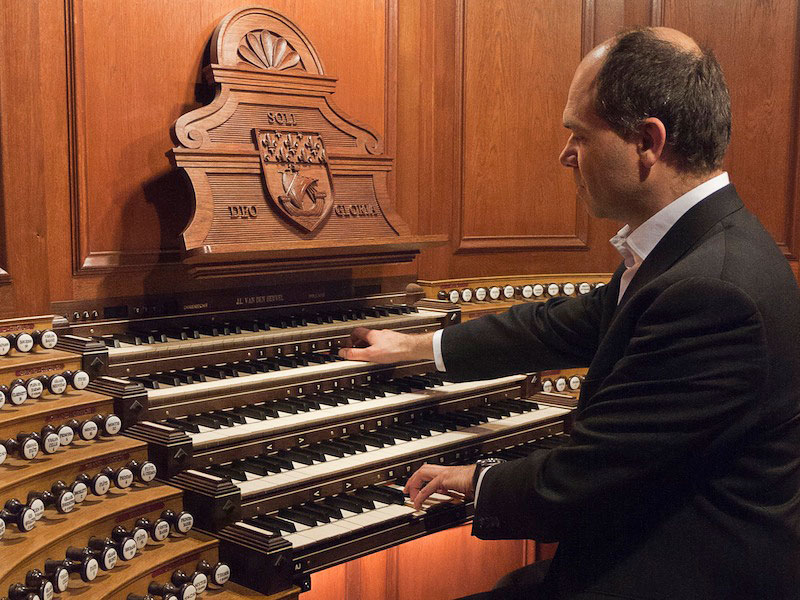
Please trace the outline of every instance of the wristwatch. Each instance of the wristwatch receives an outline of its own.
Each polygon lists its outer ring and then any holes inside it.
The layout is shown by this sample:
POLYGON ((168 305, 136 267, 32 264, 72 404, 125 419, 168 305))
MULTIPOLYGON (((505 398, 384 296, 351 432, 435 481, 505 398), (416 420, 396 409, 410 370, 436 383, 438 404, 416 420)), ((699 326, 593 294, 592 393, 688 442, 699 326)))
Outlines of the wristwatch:
POLYGON ((507 461, 504 459, 491 457, 489 458, 479 459, 476 463, 476 467, 473 476, 472 482, 473 494, 477 489, 477 485, 481 472, 490 467, 507 461))

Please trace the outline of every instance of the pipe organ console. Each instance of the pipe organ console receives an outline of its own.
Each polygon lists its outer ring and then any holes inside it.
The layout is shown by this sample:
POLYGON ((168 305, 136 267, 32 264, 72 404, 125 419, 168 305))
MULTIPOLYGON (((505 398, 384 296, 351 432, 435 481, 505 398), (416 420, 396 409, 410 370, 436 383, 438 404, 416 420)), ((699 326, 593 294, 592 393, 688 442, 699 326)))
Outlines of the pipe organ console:
MULTIPOLYGON (((554 405, 546 395, 536 395, 537 376, 521 375, 464 383, 449 382, 429 360, 388 366, 341 360, 336 350, 349 342, 349 333, 356 325, 410 332, 432 331, 459 321, 459 309, 445 301, 426 299, 416 285, 401 293, 386 291, 358 298, 345 289, 308 290, 306 299, 296 294, 293 303, 246 309, 225 307, 231 294, 210 294, 171 315, 61 324, 58 347, 82 353, 80 367, 93 375, 86 392, 108 396, 114 413, 122 417, 124 439, 147 444, 150 469, 173 488, 180 489, 193 527, 219 540, 220 559, 231 566, 231 579, 263 594, 274 594, 296 586, 307 587, 310 573, 469 520, 472 504, 454 496, 437 495, 423 511, 414 511, 401 491, 405 479, 424 462, 447 464, 469 462, 484 454, 532 448, 534 442, 553 439, 564 431, 569 409, 554 405)), ((126 482, 142 472, 142 465, 126 463, 126 482)), ((115 470, 102 472, 112 483, 121 476, 115 470)), ((62 313, 69 315, 77 306, 64 305, 62 313)), ((116 300, 121 304, 136 305, 137 299, 116 300)), ((277 297, 269 289, 261 297, 277 297)))
MULTIPOLYGON (((417 512, 401 492, 404 481, 423 463, 460 464, 491 454, 515 457, 562 441, 571 410, 563 395, 543 393, 538 373, 464 383, 451 382, 428 361, 381 365, 339 359, 338 352, 357 325, 413 333, 437 330, 460 321, 459 303, 500 301, 493 285, 433 294, 401 278, 354 276, 354 267, 410 261, 421 248, 447 239, 443 236, 413 236, 395 210, 387 189, 392 159, 383 155, 382 141, 367 127, 343 115, 331 101, 336 79, 325 74, 315 48, 295 24, 272 10, 257 7, 236 10, 223 19, 212 36, 205 75, 217 92, 215 101, 178 118, 170 160, 185 174, 194 194, 193 218, 182 235, 185 265, 198 280, 192 292, 53 303, 54 317, 20 319, 0 324, 0 540, 0 589, 10 598, 63 597, 191 600, 198 596, 296 598, 314 572, 470 520, 473 504, 457 494, 436 494, 417 512), (269 285, 233 285, 232 278, 262 275, 269 285), (278 276, 288 273, 295 284, 281 285, 278 276)), ((549 295, 580 293, 582 283, 599 285, 600 276, 586 276, 571 288, 565 283, 549 295)))

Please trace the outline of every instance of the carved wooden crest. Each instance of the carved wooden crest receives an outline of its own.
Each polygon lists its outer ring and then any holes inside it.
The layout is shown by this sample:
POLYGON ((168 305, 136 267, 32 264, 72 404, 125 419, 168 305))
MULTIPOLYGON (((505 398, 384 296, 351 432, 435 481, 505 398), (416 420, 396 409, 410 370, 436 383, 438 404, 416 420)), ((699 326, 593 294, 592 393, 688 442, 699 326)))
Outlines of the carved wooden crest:
POLYGON ((384 154, 382 141, 370 128, 343 114, 332 101, 337 79, 325 74, 322 63, 310 41, 293 22, 273 10, 257 7, 232 11, 216 28, 210 44, 210 62, 203 74, 217 88, 214 102, 181 116, 173 127, 179 146, 169 152, 170 160, 186 174, 194 193, 194 215, 182 235, 187 261, 197 276, 223 276, 346 267, 361 264, 410 261, 421 247, 444 241, 446 236, 414 236, 396 212, 387 188, 393 160, 384 154))
POLYGON ((332 209, 334 202, 333 189, 322 137, 316 133, 255 129, 254 135, 261 157, 261 165, 265 183, 274 206, 288 219, 305 231, 312 231, 321 225, 332 209))

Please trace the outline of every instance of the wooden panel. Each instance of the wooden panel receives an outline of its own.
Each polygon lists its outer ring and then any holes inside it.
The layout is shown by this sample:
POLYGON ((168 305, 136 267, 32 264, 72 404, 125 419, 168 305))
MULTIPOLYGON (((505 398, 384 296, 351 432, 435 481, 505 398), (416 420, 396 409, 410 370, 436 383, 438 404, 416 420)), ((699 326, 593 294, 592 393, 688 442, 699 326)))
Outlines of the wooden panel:
POLYGON ((574 68, 581 58, 581 31, 582 1, 532 3, 525 0, 503 2, 467 2, 464 7, 463 62, 463 184, 459 249, 513 249, 561 246, 582 248, 586 246, 587 214, 574 198, 574 185, 570 171, 559 167, 557 159, 562 147, 561 114, 574 68))
MULTIPOLYGON (((166 162, 164 153, 173 146, 169 129, 179 115, 209 99, 200 84, 200 57, 215 25, 229 10, 253 3, 240 0, 209 0, 193 3, 157 2, 108 2, 100 0, 74 0, 68 4, 74 11, 67 25, 71 34, 74 84, 75 179, 74 208, 79 217, 75 239, 79 246, 77 262, 80 269, 102 268, 177 260, 178 235, 190 216, 187 189, 166 162), (120 35, 121 31, 137 31, 137 36, 120 35), (136 229, 125 225, 136 222, 136 229), (157 74, 151 67, 158 63, 157 74)), ((347 0, 331 12, 319 10, 313 2, 275 2, 270 5, 298 23, 315 45, 329 73, 341 77, 336 102, 383 135, 392 117, 387 95, 387 10, 385 1, 347 0), (343 34, 358 43, 341 44, 343 34)))
POLYGON ((458 597, 491 589, 503 575, 532 561, 537 552, 535 543, 522 541, 482 541, 470 536, 471 524, 444 531, 316 573, 311 578, 311 590, 301 595, 299 600, 320 600, 334 598, 345 600, 403 600, 407 598, 418 600, 435 600, 458 597))
POLYGON ((509 571, 524 565, 525 557, 525 542, 517 540, 507 541, 483 541, 470 536, 471 526, 464 526, 442 532, 434 536, 428 536, 400 546, 398 553, 398 570, 405 575, 398 579, 397 599, 414 598, 429 600, 445 598, 454 598, 491 589, 498 580, 509 571), (443 560, 431 560, 432 556, 447 557, 443 560))
POLYGON ((746 204, 759 218, 790 258, 796 259, 798 254, 795 236, 798 218, 798 131, 800 127, 800 114, 797 89, 800 84, 800 47, 798 23, 798 6, 795 0, 738 1, 721 3, 710 0, 664 0, 664 24, 687 32, 700 42, 713 48, 724 70, 731 92, 733 119, 732 143, 726 161, 726 167, 746 204))

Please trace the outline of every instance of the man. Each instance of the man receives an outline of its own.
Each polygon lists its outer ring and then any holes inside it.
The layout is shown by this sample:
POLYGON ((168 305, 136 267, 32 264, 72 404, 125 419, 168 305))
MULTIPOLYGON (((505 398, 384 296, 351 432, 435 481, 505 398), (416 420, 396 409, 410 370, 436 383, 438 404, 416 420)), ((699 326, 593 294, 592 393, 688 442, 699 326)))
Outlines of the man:
POLYGON ((612 241, 625 260, 608 284, 582 297, 516 306, 505 314, 477 319, 430 336, 408 336, 389 331, 355 330, 356 348, 341 351, 346 358, 384 362, 431 357, 454 379, 480 378, 516 372, 589 365, 570 442, 566 446, 488 468, 424 466, 408 481, 407 490, 417 505, 433 491, 450 488, 472 495, 478 475, 474 534, 484 539, 527 538, 561 543, 539 592, 523 583, 493 592, 496 598, 765 599, 800 598, 800 293, 787 263, 767 233, 745 208, 720 166, 730 135, 729 95, 717 61, 681 32, 655 27, 622 34, 593 50, 579 65, 569 91, 563 122, 571 134, 559 160, 574 173, 578 194, 593 215, 626 223, 612 241))

